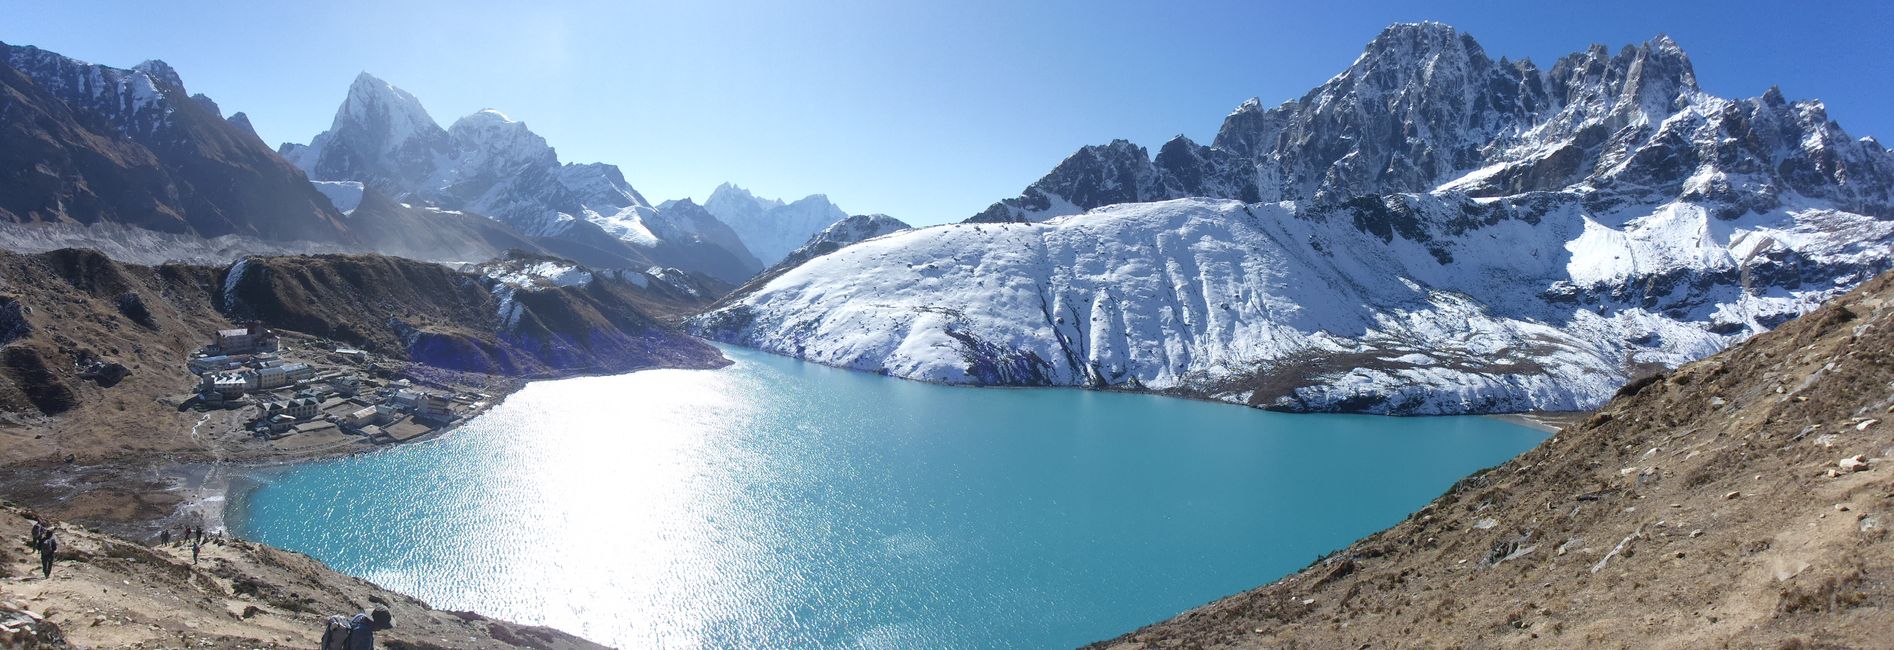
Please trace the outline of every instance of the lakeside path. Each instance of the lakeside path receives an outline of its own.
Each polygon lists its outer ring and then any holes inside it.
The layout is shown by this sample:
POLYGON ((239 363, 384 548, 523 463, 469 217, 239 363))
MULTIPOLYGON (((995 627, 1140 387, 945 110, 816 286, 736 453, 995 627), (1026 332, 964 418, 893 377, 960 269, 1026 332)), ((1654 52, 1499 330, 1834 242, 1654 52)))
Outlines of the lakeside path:
POLYGON ((1593 413, 1589 411, 1577 411, 1573 412, 1537 412, 1513 414, 1491 414, 1484 416, 1535 429, 1548 434, 1555 434, 1564 428, 1582 422, 1593 413))

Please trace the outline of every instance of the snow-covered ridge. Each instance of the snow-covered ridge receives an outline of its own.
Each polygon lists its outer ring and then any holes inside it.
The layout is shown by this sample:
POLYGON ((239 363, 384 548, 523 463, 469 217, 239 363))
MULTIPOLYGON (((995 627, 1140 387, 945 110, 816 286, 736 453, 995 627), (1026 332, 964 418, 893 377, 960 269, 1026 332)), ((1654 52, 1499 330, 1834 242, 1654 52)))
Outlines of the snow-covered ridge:
POLYGON ((1583 409, 1597 405, 1635 373, 1696 359, 1803 312, 1888 266, 1894 221, 1817 207, 1791 207, 1725 221, 1701 205, 1669 204, 1638 218, 1600 219, 1577 194, 1544 195, 1479 202, 1455 195, 1407 194, 1336 209, 1202 199, 1119 205, 1033 224, 962 224, 906 231, 849 246, 788 271, 738 302, 692 320, 692 328, 713 338, 834 365, 922 380, 967 384, 1112 386, 1169 391, 1292 410, 1345 410, 1411 414, 1583 409))
MULTIPOLYGON (((150 135, 163 127, 175 109, 166 99, 163 88, 170 87, 183 94, 184 87, 175 70, 162 61, 152 60, 141 63, 128 70, 88 63, 31 46, 4 48, 8 55, 7 64, 31 76, 37 84, 88 109, 109 117, 127 135, 150 135)), ((181 94, 179 100, 189 99, 181 94)))
POLYGON ((588 285, 593 279, 593 274, 582 267, 564 262, 548 260, 542 260, 523 264, 496 264, 486 269, 486 276, 500 283, 516 288, 538 288, 548 286, 568 287, 588 285))

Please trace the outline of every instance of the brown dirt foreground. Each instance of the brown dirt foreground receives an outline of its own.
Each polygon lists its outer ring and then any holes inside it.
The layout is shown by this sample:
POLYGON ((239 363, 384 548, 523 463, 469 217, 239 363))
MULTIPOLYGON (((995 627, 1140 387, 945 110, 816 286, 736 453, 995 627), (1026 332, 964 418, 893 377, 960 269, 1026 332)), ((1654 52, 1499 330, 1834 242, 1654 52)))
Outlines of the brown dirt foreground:
POLYGON ((1802 318, 1720 354, 1626 388, 1599 412, 1504 465, 1470 476, 1414 515, 1275 583, 1207 605, 1093 647, 1125 650, 1144 648, 1472 648, 1495 647, 1704 648, 1894 648, 1894 548, 1886 529, 1894 523, 1894 274, 1888 273, 1802 318), (1866 457, 1866 469, 1851 472, 1856 457, 1866 457))
POLYGON ((527 648, 559 650, 603 647, 550 628, 526 626, 487 619, 476 614, 435 610, 420 601, 335 572, 306 556, 233 539, 205 545, 199 563, 192 565, 189 546, 179 543, 150 547, 74 526, 60 527, 61 547, 51 579, 40 578, 37 555, 25 548, 25 531, 31 526, 26 512, 10 505, 0 508, 0 646, 5 648, 66 647, 121 648, 314 648, 328 614, 357 612, 383 603, 393 612, 396 628, 377 635, 378 648, 527 648), (41 632, 32 635, 26 621, 37 622, 41 632))

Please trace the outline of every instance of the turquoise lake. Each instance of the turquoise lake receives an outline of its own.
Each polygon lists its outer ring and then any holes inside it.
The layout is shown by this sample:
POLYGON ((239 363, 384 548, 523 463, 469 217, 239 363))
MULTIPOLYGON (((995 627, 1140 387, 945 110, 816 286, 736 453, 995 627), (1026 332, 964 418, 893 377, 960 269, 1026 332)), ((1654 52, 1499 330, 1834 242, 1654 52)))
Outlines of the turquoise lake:
POLYGON ((1489 418, 1292 415, 1165 397, 1065 389, 988 389, 944 387, 830 368, 739 348, 724 348, 737 365, 716 371, 665 370, 535 383, 443 439, 359 456, 256 471, 254 487, 232 495, 226 523, 242 537, 308 553, 338 569, 447 607, 555 627, 623 648, 1057 648, 1100 640, 1280 577, 1362 536, 1397 522, 1473 470, 1501 463, 1545 438, 1534 430, 1489 418))

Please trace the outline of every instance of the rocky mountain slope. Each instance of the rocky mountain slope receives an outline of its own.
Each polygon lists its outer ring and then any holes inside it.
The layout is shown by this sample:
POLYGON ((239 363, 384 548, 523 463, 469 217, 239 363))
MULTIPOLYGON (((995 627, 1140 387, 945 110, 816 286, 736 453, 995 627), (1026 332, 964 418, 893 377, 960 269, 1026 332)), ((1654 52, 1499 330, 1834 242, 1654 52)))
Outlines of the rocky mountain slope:
POLYGON ((666 245, 654 248, 650 254, 658 265, 681 269, 694 268, 723 282, 740 283, 753 276, 764 268, 763 264, 752 254, 735 231, 701 206, 689 199, 662 202, 652 216, 641 220, 641 225, 666 245))
POLYGON ((1887 474, 1894 449, 1894 275, 1883 275, 1819 309, 1720 354, 1629 385, 1592 417, 1512 461, 1469 477, 1404 522, 1346 547, 1271 585, 1215 602, 1094 648, 1607 647, 1881 647, 1894 623, 1894 545, 1887 534, 1894 510, 1887 474))
POLYGON ((28 511, 0 505, 0 525, 9 530, 8 543, 0 547, 0 645, 10 648, 217 648, 242 649, 317 646, 326 617, 386 606, 394 616, 395 628, 376 635, 378 648, 478 648, 587 649, 603 647, 553 629, 492 620, 472 613, 436 610, 418 600, 336 572, 309 557, 239 540, 221 540, 205 545, 199 561, 192 563, 190 547, 180 542, 148 546, 68 524, 60 525, 61 550, 51 579, 39 577, 37 557, 13 541, 12 532, 31 527, 28 511))
POLYGON ((202 236, 247 235, 265 239, 348 242, 353 239, 337 213, 296 171, 245 130, 216 114, 213 103, 191 99, 175 71, 160 61, 149 61, 129 70, 89 64, 36 48, 0 44, 0 177, 0 219, 12 223, 117 223, 165 233, 187 233, 202 236))
POLYGON ((147 263, 181 259, 226 261, 246 252, 378 252, 442 261, 484 260, 515 247, 538 250, 518 232, 490 222, 380 205, 361 214, 375 219, 349 219, 296 169, 262 143, 240 112, 225 120, 216 102, 202 95, 188 95, 178 74, 162 61, 149 61, 129 70, 90 64, 39 49, 0 44, 0 179, 0 240, 9 250, 37 252, 72 246, 97 247, 123 260, 147 263))
POLYGON ((517 258, 486 263, 467 273, 441 266, 382 256, 312 256, 300 257, 245 258, 220 273, 216 307, 226 318, 259 320, 271 326, 317 336, 434 367, 489 374, 530 377, 615 373, 651 367, 714 367, 723 361, 712 347, 669 328, 638 307, 647 300, 645 288, 662 280, 643 274, 598 273, 559 259, 517 258))
POLYGON ((1894 248, 1894 156, 1870 141, 1852 140, 1812 102, 1787 103, 1777 94, 1734 102, 1702 94, 1680 49, 1664 38, 1605 57, 1602 47, 1563 59, 1552 70, 1488 59, 1472 39, 1438 24, 1389 27, 1350 68, 1304 98, 1267 111, 1248 103, 1232 115, 1212 148, 1168 144, 1154 162, 1128 142, 1085 149, 1017 200, 1003 202, 971 223, 895 234, 820 257, 693 321, 706 336, 826 363, 924 380, 989 385, 1068 385, 1157 390, 1281 409, 1417 414, 1592 409, 1628 379, 1704 356, 1795 316, 1889 267, 1894 248))
POLYGON ((555 150, 523 123, 494 110, 484 110, 459 119, 443 130, 412 94, 363 72, 352 84, 330 127, 306 145, 285 143, 278 152, 317 181, 352 181, 406 203, 489 216, 517 229, 554 254, 599 267, 643 269, 655 265, 706 273, 726 283, 737 284, 762 268, 745 250, 728 250, 729 241, 685 227, 689 218, 662 215, 612 165, 561 163, 555 150))
POLYGON ((518 257, 464 271, 397 258, 374 256, 250 257, 227 267, 128 265, 90 251, 66 250, 34 255, 0 254, 0 441, 0 463, 36 462, 68 457, 83 464, 159 457, 188 458, 203 451, 191 435, 199 415, 158 400, 191 393, 197 382, 183 363, 216 329, 254 318, 273 328, 357 347, 418 365, 416 372, 444 370, 509 377, 540 377, 619 372, 651 367, 713 367, 726 363, 714 347, 684 335, 650 314, 675 307, 686 289, 641 273, 599 273, 549 258, 518 257), (95 371, 107 363, 127 371, 107 378, 95 371))
POLYGON ((702 206, 734 230, 749 250, 766 267, 776 265, 812 237, 848 215, 829 201, 825 195, 815 194, 787 203, 778 199, 763 199, 740 187, 727 183, 717 187, 702 206))

